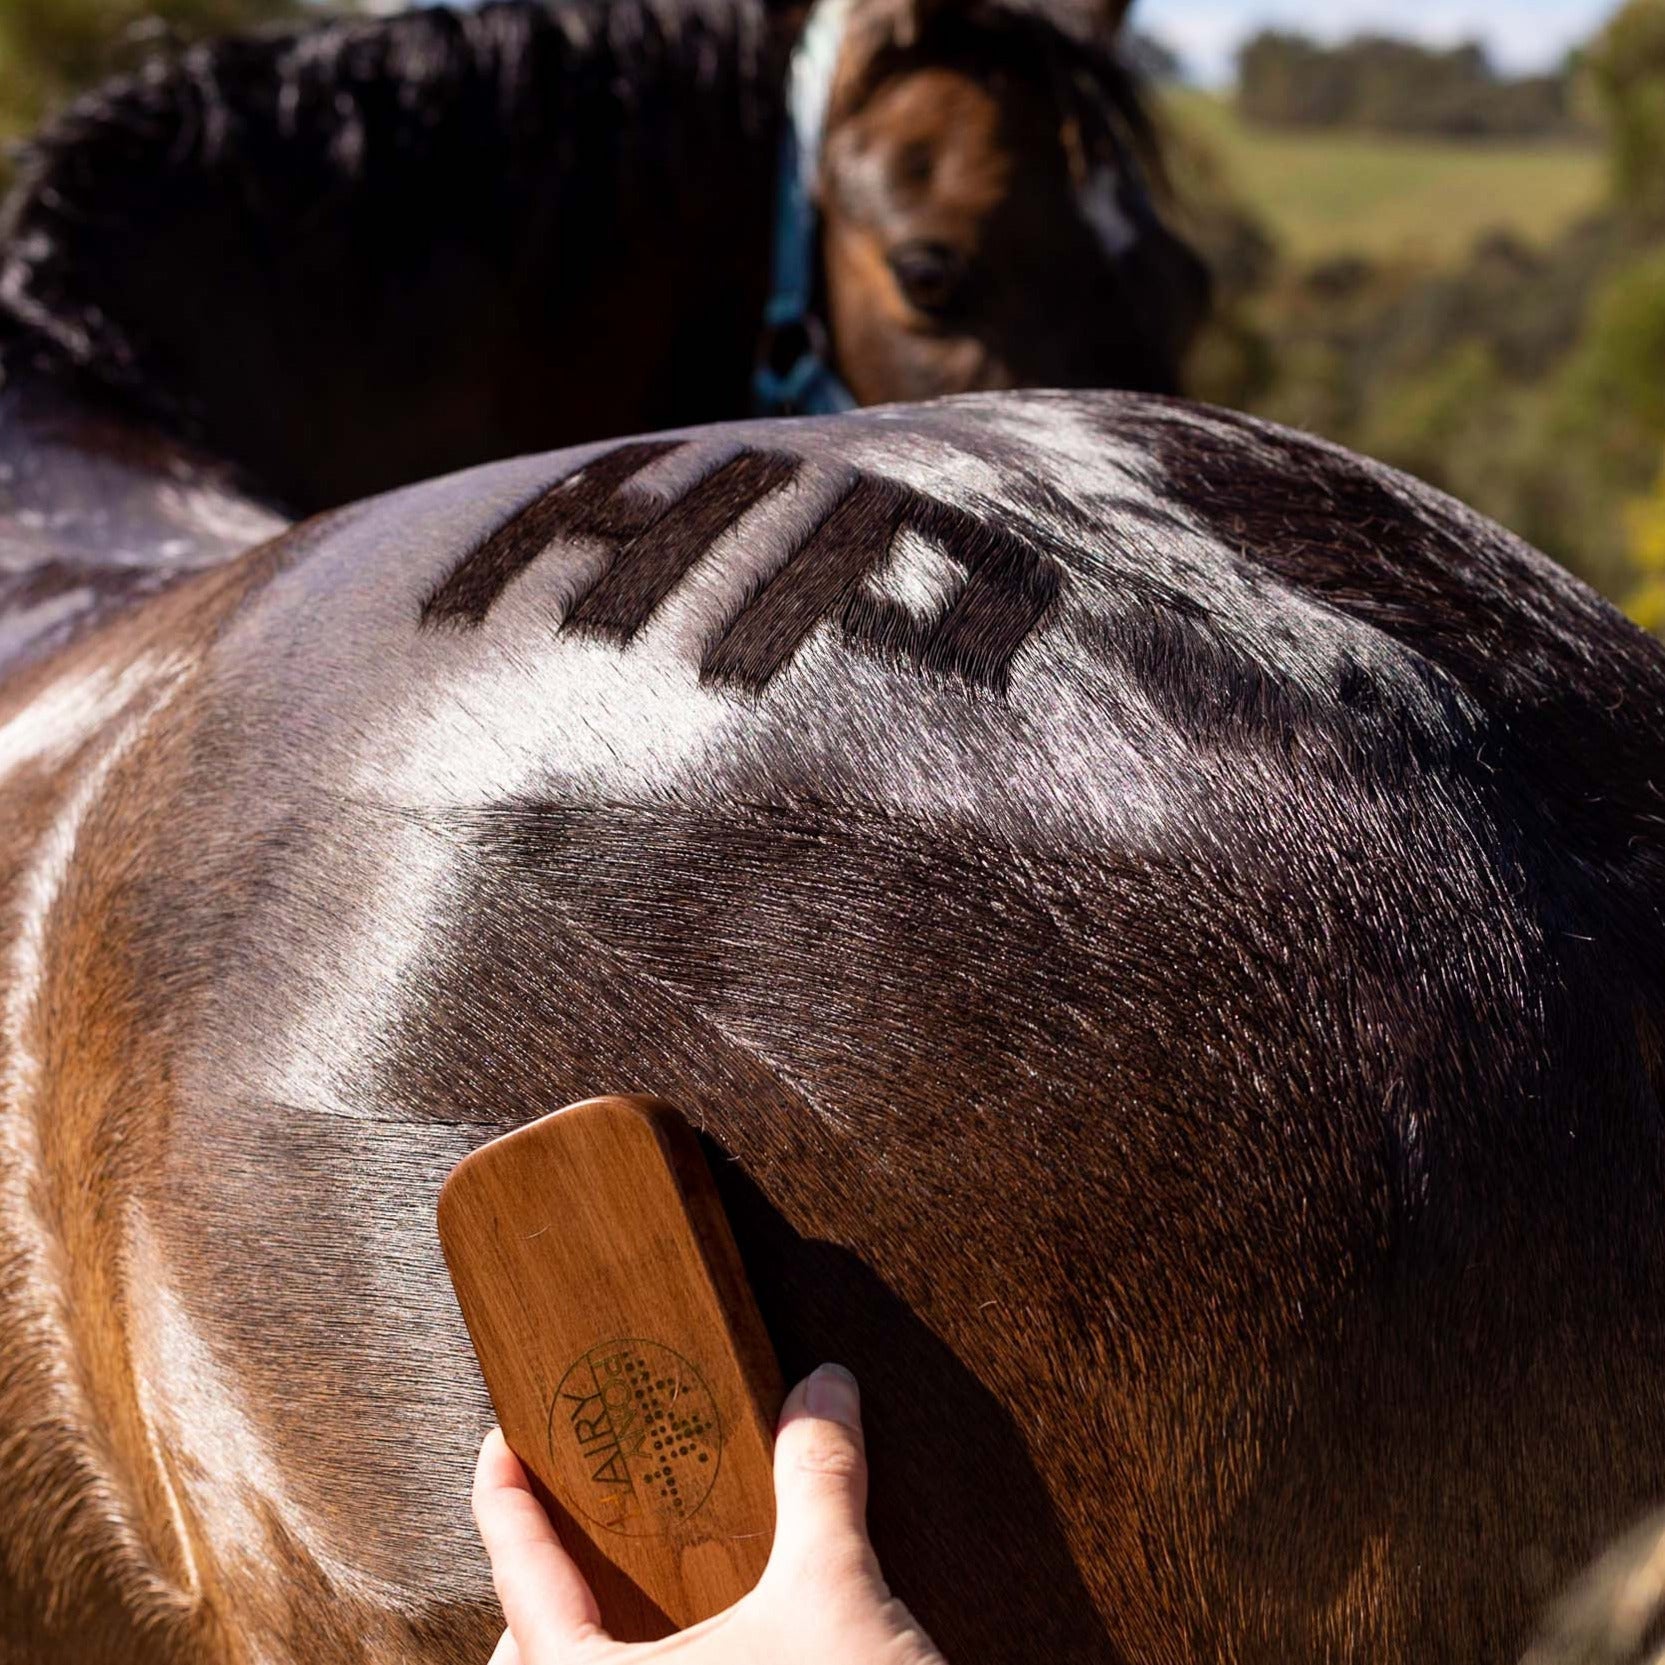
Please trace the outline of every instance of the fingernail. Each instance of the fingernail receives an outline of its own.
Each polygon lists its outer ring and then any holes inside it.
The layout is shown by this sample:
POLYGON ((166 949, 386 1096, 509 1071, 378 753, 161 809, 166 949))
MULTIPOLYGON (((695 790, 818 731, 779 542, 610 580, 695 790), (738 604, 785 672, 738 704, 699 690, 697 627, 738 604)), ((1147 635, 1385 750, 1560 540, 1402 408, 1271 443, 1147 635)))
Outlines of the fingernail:
POLYGON ((819 1366, 808 1379, 805 1392, 805 1405, 810 1414, 853 1427, 859 1422, 860 1406, 859 1389, 854 1375, 841 1364, 826 1363, 819 1366))

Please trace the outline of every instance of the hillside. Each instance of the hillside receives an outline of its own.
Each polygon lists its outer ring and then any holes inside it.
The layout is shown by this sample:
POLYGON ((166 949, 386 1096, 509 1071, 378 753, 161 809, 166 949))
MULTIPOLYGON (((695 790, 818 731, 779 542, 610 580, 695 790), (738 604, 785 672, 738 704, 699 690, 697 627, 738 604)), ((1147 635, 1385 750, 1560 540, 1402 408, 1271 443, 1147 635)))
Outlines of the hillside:
POLYGON ((1223 162, 1227 181, 1278 235, 1283 255, 1299 264, 1344 253, 1442 263, 1464 257, 1482 232, 1505 227, 1534 242, 1546 242, 1602 199, 1606 166, 1599 150, 1566 143, 1512 142, 1465 143, 1403 139, 1362 133, 1273 130, 1242 123, 1226 96, 1178 88, 1165 96, 1169 118, 1207 140, 1223 162))

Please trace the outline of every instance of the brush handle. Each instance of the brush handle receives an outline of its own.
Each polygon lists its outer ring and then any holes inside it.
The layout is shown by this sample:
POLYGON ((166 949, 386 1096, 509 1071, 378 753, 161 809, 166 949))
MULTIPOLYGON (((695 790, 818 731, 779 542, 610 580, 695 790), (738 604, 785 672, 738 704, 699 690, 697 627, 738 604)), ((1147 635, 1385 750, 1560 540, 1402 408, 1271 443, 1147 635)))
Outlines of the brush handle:
POLYGON ((621 1641, 655 1639, 724 1610, 754 1585, 767 1558, 773 1531, 772 1441, 783 1385, 733 1238, 696 1138, 678 1111, 650 1097, 604 1097, 555 1111, 475 1150, 452 1170, 440 1193, 437 1225, 451 1277, 500 1425, 598 1599, 604 1626, 621 1641))

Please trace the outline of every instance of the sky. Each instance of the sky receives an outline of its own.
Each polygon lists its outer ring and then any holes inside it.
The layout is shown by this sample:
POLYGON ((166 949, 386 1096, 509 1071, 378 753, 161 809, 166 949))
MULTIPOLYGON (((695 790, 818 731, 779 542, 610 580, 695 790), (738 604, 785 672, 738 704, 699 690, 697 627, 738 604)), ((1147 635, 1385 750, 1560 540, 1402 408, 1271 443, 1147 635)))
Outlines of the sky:
POLYGON ((1327 39, 1373 30, 1412 36, 1442 45, 1476 37, 1486 43, 1499 67, 1516 72, 1541 69, 1558 60, 1568 47, 1587 38, 1617 6, 1617 0, 1324 0, 1321 6, 1310 0, 1135 0, 1130 16, 1134 25, 1155 35, 1180 53, 1191 75, 1213 83, 1229 79, 1234 50, 1248 36, 1267 26, 1291 27, 1327 39))

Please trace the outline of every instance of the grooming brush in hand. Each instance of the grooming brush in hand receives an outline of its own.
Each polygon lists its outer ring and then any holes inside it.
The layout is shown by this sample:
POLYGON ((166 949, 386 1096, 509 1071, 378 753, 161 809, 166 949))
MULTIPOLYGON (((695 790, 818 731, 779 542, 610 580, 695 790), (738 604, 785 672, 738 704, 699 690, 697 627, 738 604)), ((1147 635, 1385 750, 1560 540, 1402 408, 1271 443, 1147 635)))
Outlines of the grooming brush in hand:
POLYGON ((453 1283, 499 1422, 568 1550, 592 1584, 605 1626, 619 1640, 647 1640, 684 1628, 727 1607, 757 1583, 773 1533, 772 1439, 782 1394, 778 1369, 710 1174, 691 1128, 673 1108, 649 1098, 604 1096, 549 1114, 479 1148, 456 1166, 440 1193, 437 1225, 453 1283))

